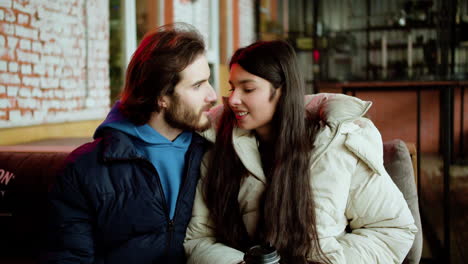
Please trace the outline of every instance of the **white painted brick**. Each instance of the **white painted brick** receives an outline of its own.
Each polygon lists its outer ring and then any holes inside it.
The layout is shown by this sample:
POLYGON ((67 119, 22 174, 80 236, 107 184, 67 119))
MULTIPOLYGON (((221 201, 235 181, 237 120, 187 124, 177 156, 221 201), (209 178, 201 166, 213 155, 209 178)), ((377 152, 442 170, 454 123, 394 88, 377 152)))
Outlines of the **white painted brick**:
POLYGON ((31 40, 25 39, 21 39, 20 42, 20 48, 24 50, 31 50, 31 40))
POLYGON ((63 99, 64 97, 64 91, 62 90, 55 90, 55 97, 63 99))
POLYGON ((18 36, 31 39, 37 39, 38 37, 38 30, 36 29, 29 28, 19 25, 15 25, 16 35, 17 36, 18 36))
POLYGON ((10 100, 6 98, 0 98, 0 108, 3 109, 10 108, 11 106, 10 100))
POLYGON ((32 109, 36 108, 38 104, 36 103, 39 102, 35 99, 31 98, 22 99, 24 98, 19 98, 17 99, 18 103, 18 106, 21 108, 28 108, 32 109))
POLYGON ((58 88, 59 86, 59 79, 55 78, 50 78, 42 77, 41 80, 41 87, 44 88, 48 89, 51 88, 58 88))
POLYGON ((73 91, 71 90, 65 90, 65 99, 68 99, 74 97, 73 91))
POLYGON ((42 90, 39 88, 33 88, 32 93, 32 97, 42 97, 43 95, 42 90))
POLYGON ((9 111, 9 120, 14 122, 15 121, 20 121, 21 119, 21 111, 17 110, 11 110, 13 111, 9 111))
POLYGON ((43 101, 43 106, 46 105, 46 109, 50 109, 51 108, 56 109, 60 109, 61 107, 61 102, 58 100, 45 100, 47 101, 43 101))
POLYGON ((108 97, 109 93, 109 89, 100 89, 98 93, 98 94, 100 97, 104 97, 104 98, 108 97))
POLYGON ((21 67, 21 73, 27 75, 25 74, 30 74, 32 73, 32 69, 31 65, 23 64, 21 67))
POLYGON ((0 28, 1 29, 0 32, 3 31, 3 33, 10 35, 14 35, 15 29, 14 24, 4 23, 3 22, 0 28))
POLYGON ((63 71, 62 67, 56 67, 54 71, 54 76, 57 77, 62 77, 63 75, 63 71))
POLYGON ((6 45, 6 41, 4 36, 0 35, 0 46, 5 46, 6 45))
POLYGON ((73 75, 72 69, 68 68, 64 68, 63 71, 62 77, 67 78, 72 77, 73 75))
POLYGON ((5 13, 5 17, 4 20, 11 23, 15 23, 16 21, 16 16, 12 9, 7 9, 5 13))
POLYGON ((0 7, 11 8, 12 6, 13 1, 11 0, 0 0, 0 7))
POLYGON ((0 60, 0 71, 7 71, 7 61, 0 60))
POLYGON ((2 85, 0 85, 0 94, 1 94, 4 93, 2 94, 6 93, 6 87, 2 85))
POLYGON ((80 26, 75 26, 77 27, 73 27, 72 30, 73 36, 82 36, 80 35, 84 34, 84 28, 80 26))
POLYGON ((22 88, 20 89, 19 90, 19 96, 28 98, 31 97, 32 93, 31 94, 31 89, 27 88, 22 88))
POLYGON ((52 64, 57 65, 61 64, 62 60, 63 60, 62 58, 58 56, 53 56, 46 55, 42 56, 42 62, 48 64, 52 64))
POLYGON ((10 62, 9 65, 9 72, 18 72, 18 67, 19 69, 18 63, 14 62, 10 62))
POLYGON ((46 30, 41 30, 39 37, 40 40, 45 42, 49 42, 51 39, 55 39, 58 37, 54 36, 56 35, 49 32, 44 31, 46 30))
POLYGON ((86 94, 86 92, 84 88, 84 83, 79 83, 80 88, 83 88, 81 89, 75 89, 74 92, 75 97, 84 97, 86 94))
POLYGON ((54 43, 47 42, 43 44, 43 54, 52 54, 52 52, 54 49, 56 45, 54 44, 56 43, 54 43))
POLYGON ((40 83, 40 78, 36 77, 23 77, 22 80, 23 85, 28 86, 39 87, 40 83))
POLYGON ((43 48, 42 43, 38 41, 34 41, 32 44, 32 50, 36 52, 42 52, 43 48))
POLYGON ((86 100, 85 104, 87 108, 92 108, 96 106, 96 101, 92 98, 88 97, 86 100))
POLYGON ((78 82, 76 80, 70 79, 62 79, 60 82, 60 87, 64 88, 65 89, 74 89, 78 87, 78 82))
POLYGON ((33 72, 36 74, 40 75, 44 75, 46 71, 44 64, 37 64, 33 66, 33 72))
POLYGON ((41 110, 35 110, 33 113, 33 118, 36 120, 44 120, 47 114, 47 111, 41 110))
POLYGON ((89 95, 92 97, 97 97, 97 93, 96 89, 93 89, 89 91, 89 95))
POLYGON ((20 50, 17 50, 16 53, 17 53, 18 61, 31 63, 35 63, 39 62, 39 55, 34 53, 24 52, 20 50))
POLYGON ((18 43, 18 38, 10 36, 8 36, 8 47, 12 48, 16 48, 18 43))
POLYGON ((22 116, 22 120, 28 121, 32 120, 32 112, 30 111, 26 111, 22 116))
POLYGON ((48 93, 50 92, 50 90, 42 89, 41 87, 40 91, 41 89, 41 97, 42 99, 49 98, 51 97, 47 95, 49 94, 48 93))
POLYGON ((0 117, 5 117, 6 115, 6 111, 0 111, 0 117))
MULTIPOLYGON (((72 69, 73 71, 73 77, 80 77, 84 75, 85 71, 85 69, 84 68, 76 67, 72 69)), ((75 64, 70 64, 73 65, 75 64)))
POLYGON ((8 86, 7 89, 7 95, 11 97, 16 97, 18 93, 19 87, 17 86, 8 86))
POLYGON ((19 78, 18 74, 8 73, 0 73, 0 83, 7 84, 20 84, 21 82, 20 78, 19 78))
POLYGON ((0 47, 0 57, 5 58, 3 59, 8 59, 12 60, 16 59, 15 50, 10 48, 0 47))
POLYGON ((25 14, 20 14, 22 13, 18 14, 18 23, 21 24, 29 24, 29 15, 25 14))
POLYGON ((54 95, 53 90, 48 90, 43 93, 43 94, 45 98, 54 98, 54 95))
POLYGON ((43 2, 41 1, 14 1, 13 4, 13 8, 23 12, 26 13, 32 14, 37 11, 37 6, 36 8, 37 3, 35 2, 43 2))
POLYGON ((4 10, 2 9, 0 9, 0 21, 3 21, 5 16, 4 10))
POLYGON ((47 75, 50 77, 54 76, 55 71, 54 70, 54 66, 47 66, 46 69, 47 75))

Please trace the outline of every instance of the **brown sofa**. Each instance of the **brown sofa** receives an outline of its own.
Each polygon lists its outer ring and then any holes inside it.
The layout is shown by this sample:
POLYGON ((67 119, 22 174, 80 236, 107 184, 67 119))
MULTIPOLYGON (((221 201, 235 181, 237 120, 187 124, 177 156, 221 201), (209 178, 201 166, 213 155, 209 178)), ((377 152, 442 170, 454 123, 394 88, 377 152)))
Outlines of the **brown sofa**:
POLYGON ((47 222, 47 196, 48 190, 53 182, 56 174, 67 156, 69 152, 32 152, 0 151, 0 263, 5 264, 15 264, 38 263, 40 252, 45 240, 45 233, 47 222))
MULTIPOLYGON (((0 264, 25 264, 38 263, 42 247, 45 243, 47 219, 47 193, 54 181, 56 175, 72 147, 57 147, 49 148, 41 146, 33 147, 0 147, 0 264)), ((411 156, 404 142, 399 139, 384 143, 384 165, 391 176, 404 195, 414 216, 419 229, 421 230, 417 197, 411 156)), ((422 249, 422 232, 419 232, 413 246, 406 259, 406 263, 419 263, 422 249)))

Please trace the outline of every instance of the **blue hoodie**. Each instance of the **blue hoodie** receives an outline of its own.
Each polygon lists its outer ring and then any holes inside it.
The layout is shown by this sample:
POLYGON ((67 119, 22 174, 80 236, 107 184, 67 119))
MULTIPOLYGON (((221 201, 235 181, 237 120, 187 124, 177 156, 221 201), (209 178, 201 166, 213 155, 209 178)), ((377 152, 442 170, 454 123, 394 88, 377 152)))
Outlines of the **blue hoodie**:
POLYGON ((137 126, 126 119, 120 112, 118 108, 120 102, 117 102, 113 107, 104 121, 96 130, 95 137, 101 129, 109 127, 123 132, 131 136, 138 152, 145 158, 152 163, 159 175, 166 201, 169 207, 169 217, 173 220, 178 195, 181 185, 185 163, 185 156, 192 139, 192 132, 183 132, 173 141, 168 140, 148 124, 137 126))

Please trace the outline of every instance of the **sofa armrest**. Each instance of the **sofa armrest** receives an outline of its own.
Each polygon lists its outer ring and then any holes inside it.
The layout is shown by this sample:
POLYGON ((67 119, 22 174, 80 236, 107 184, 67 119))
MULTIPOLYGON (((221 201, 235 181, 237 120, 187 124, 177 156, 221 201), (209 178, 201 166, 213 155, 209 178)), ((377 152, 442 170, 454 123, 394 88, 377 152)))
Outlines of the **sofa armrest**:
POLYGON ((415 173, 415 164, 412 160, 416 160, 416 149, 413 143, 413 147, 409 144, 410 148, 401 140, 391 140, 393 141, 384 142, 384 166, 390 176, 402 193, 415 220, 415 224, 418 228, 418 232, 414 241, 413 245, 406 258, 407 263, 414 264, 419 263, 422 253, 422 246, 423 242, 422 235, 422 231, 417 193, 415 173), (409 148, 414 153, 411 157, 409 148))

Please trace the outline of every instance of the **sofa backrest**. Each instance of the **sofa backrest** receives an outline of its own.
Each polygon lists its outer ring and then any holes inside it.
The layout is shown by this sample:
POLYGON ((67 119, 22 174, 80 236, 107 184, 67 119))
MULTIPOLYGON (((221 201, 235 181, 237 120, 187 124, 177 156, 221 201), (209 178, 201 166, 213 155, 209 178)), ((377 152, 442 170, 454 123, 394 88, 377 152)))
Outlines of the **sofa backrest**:
MULTIPOLYGON (((0 263, 4 264, 13 263, 35 263, 46 238, 47 216, 47 194, 64 162, 69 153, 74 147, 55 148, 48 150, 42 146, 31 151, 24 149, 19 151, 0 148, 0 263)), ((408 263, 419 263, 422 249, 422 236, 417 197, 412 164, 410 155, 403 141, 397 140, 384 143, 384 165, 393 180, 405 196, 420 231, 417 236, 413 246, 407 257, 408 263)))
POLYGON ((45 240, 45 235, 47 224, 47 193, 54 181, 57 174, 69 152, 9 152, 1 151, 0 157, 0 263, 6 263, 5 259, 13 259, 18 260, 18 258, 31 259, 36 259, 45 240))

